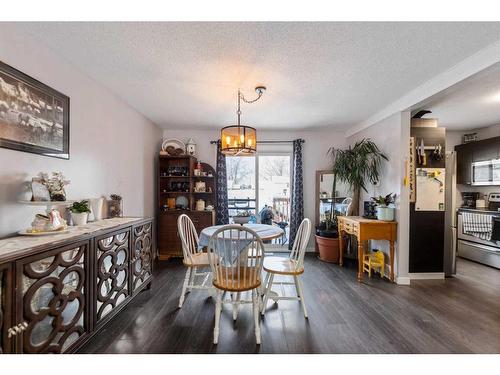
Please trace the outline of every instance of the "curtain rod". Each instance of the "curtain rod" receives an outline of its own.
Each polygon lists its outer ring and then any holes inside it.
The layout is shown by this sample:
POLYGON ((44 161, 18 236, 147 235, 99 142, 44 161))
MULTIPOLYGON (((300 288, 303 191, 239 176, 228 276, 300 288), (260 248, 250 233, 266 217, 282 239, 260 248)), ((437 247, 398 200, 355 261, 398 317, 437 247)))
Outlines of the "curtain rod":
MULTIPOLYGON (((293 143, 293 140, 265 140, 263 141, 257 141, 257 144, 272 144, 289 143, 293 143)), ((215 144, 219 141, 215 141, 214 140, 210 141, 210 144, 215 144)), ((305 143, 305 140, 303 139, 298 139, 301 143, 305 143)))

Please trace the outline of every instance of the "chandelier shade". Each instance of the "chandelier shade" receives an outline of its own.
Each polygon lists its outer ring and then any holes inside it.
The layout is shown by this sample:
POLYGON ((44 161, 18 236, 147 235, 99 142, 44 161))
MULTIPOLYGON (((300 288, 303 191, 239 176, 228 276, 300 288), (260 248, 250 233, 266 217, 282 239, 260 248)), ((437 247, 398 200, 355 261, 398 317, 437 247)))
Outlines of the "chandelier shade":
POLYGON ((257 132, 255 128, 241 124, 241 101, 251 104, 259 100, 266 90, 266 86, 257 86, 255 90, 257 97, 251 100, 245 98, 239 89, 238 92, 237 124, 224 127, 221 130, 221 152, 226 155, 233 156, 237 155, 240 156, 246 156, 256 154, 257 132))
POLYGON ((257 133, 255 128, 243 125, 230 125, 232 126, 227 126, 221 129, 221 150, 223 154, 231 156, 237 155, 240 156, 246 156, 256 154, 257 133))

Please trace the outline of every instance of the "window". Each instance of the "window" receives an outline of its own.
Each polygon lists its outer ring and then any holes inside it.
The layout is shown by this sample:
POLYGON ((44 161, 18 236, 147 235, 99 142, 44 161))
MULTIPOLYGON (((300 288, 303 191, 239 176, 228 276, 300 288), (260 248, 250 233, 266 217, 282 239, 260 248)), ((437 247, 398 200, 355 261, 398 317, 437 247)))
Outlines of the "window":
POLYGON ((257 156, 236 156, 226 157, 229 214, 233 222, 240 223, 255 220, 260 223, 260 213, 267 206, 271 208, 273 214, 272 221, 273 225, 279 225, 284 228, 286 233, 285 237, 273 241, 274 243, 285 244, 288 237, 288 228, 290 216, 291 160, 290 152, 276 153, 262 153, 257 156))
POLYGON ((289 222, 290 212, 289 214, 290 198, 290 155, 264 155, 258 157, 258 169, 259 175, 258 184, 259 188, 258 201, 258 211, 260 212, 266 205, 273 208, 275 222, 289 222))
POLYGON ((255 215, 256 205, 256 181, 255 174, 256 168, 255 163, 257 159, 253 156, 234 156, 232 157, 226 157, 227 183, 229 213, 230 217, 239 216, 246 216, 255 215))

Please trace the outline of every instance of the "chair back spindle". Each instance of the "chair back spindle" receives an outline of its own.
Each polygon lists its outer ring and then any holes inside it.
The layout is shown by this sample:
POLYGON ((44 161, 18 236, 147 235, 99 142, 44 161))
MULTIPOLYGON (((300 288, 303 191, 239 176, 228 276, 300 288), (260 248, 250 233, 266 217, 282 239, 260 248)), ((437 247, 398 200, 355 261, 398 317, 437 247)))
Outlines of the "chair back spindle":
POLYGON ((290 254, 290 258, 295 264, 295 269, 298 270, 303 267, 303 262, 306 248, 309 241, 311 230, 311 223, 309 219, 305 218, 301 223, 298 229, 292 249, 290 254))
POLYGON ((261 284, 261 273, 264 256, 264 246, 262 241, 258 235, 252 230, 240 225, 228 225, 219 229, 211 236, 208 247, 208 256, 213 275, 213 285, 219 289, 231 291, 241 291, 253 289, 261 284))
POLYGON ((190 218, 185 214, 181 214, 178 219, 178 230, 181 240, 184 259, 188 260, 191 262, 193 261, 193 257, 198 251, 198 235, 195 228, 193 223, 190 218))

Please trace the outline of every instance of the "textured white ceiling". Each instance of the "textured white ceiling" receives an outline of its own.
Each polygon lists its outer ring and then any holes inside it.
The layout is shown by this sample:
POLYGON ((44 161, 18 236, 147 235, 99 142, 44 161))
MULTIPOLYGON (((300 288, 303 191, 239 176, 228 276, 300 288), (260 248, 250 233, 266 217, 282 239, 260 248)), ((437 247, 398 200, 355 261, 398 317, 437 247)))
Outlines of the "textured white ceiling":
POLYGON ((415 110, 422 109, 427 109, 433 112, 424 117, 438 118, 440 126, 443 126, 450 130, 470 130, 500 124, 500 62, 493 66, 464 80, 418 105, 415 110))
POLYGON ((364 120, 409 91, 483 48, 500 39, 500 23, 345 23, 339 22, 317 23, 167 23, 19 23, 20 28, 31 33, 96 80, 106 86, 162 128, 219 128, 235 121, 236 93, 239 86, 247 96, 252 96, 255 84, 265 84, 269 90, 258 103, 243 106, 243 122, 262 128, 276 129, 330 127, 343 131, 364 120))

